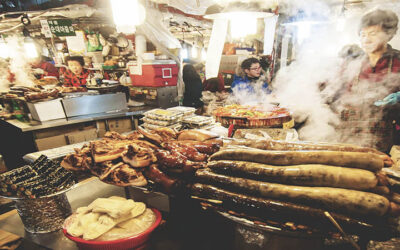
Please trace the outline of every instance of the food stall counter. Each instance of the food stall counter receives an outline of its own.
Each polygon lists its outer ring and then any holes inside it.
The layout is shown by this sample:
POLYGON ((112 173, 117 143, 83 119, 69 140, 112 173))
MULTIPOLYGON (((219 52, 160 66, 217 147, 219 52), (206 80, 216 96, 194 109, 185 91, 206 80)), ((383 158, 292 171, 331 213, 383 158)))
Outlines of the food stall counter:
POLYGON ((153 109, 155 107, 147 106, 143 106, 139 107, 132 107, 127 110, 120 111, 116 112, 111 112, 99 113, 74 117, 65 119, 60 119, 48 121, 41 122, 33 120, 29 122, 22 122, 16 119, 3 121, 10 124, 19 129, 23 132, 34 131, 42 129, 51 128, 61 126, 86 122, 90 121, 94 121, 106 119, 131 116, 140 115, 149 110, 153 109))
POLYGON ((103 124, 101 129, 108 132, 110 125, 109 121, 123 119, 126 123, 127 129, 130 130, 136 127, 138 123, 138 116, 149 110, 154 108, 150 106, 143 106, 141 107, 133 107, 126 110, 114 112, 99 113, 88 115, 78 116, 66 119, 60 119, 42 122, 32 121, 26 123, 18 120, 0 120, 0 136, 3 138, 14 138, 11 140, 3 140, 0 144, 0 154, 2 154, 8 169, 13 169, 24 164, 22 157, 29 153, 75 143, 80 141, 66 141, 63 135, 66 133, 82 130, 87 126, 91 128, 92 132, 96 130, 97 124, 103 124), (38 143, 38 139, 42 141, 44 140, 46 144, 41 146, 38 143), (56 139, 62 140, 62 142, 56 139))

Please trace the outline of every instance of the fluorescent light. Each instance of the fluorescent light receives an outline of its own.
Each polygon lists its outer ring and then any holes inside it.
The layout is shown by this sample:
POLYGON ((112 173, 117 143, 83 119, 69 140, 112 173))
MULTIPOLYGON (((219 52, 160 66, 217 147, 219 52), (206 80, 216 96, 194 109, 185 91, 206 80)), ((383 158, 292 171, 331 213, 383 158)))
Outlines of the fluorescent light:
POLYGON ((110 0, 114 22, 117 27, 117 32, 130 33, 135 33, 135 26, 139 25, 143 23, 145 19, 145 9, 142 4, 139 3, 138 0, 110 0))
POLYGON ((38 53, 35 45, 33 42, 28 42, 24 43, 24 49, 27 57, 30 58, 34 58, 38 57, 38 53))
POLYGON ((243 12, 244 13, 238 12, 234 13, 229 13, 231 14, 229 20, 230 20, 231 36, 234 38, 246 37, 247 35, 254 34, 257 32, 257 18, 253 16, 249 13, 243 12))

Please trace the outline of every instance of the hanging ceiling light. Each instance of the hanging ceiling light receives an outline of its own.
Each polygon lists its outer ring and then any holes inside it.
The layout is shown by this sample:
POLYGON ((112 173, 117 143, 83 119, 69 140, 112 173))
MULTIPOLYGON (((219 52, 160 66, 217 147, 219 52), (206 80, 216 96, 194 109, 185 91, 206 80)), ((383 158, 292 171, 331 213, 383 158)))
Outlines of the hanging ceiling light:
POLYGON ((191 49, 191 57, 193 58, 197 58, 198 56, 198 49, 194 44, 191 49))
POLYGON ((10 48, 8 46, 4 41, 0 41, 0 58, 8 58, 10 53, 9 52, 10 48))
POLYGON ((143 23, 145 19, 145 9, 143 5, 137 0, 110 0, 114 22, 117 28, 117 31, 120 32, 130 34, 135 32, 137 26, 143 23))
POLYGON ((24 41, 23 48, 24 46, 25 55, 29 58, 37 58, 39 55, 35 44, 33 40, 34 39, 29 38, 25 38, 24 41))
POLYGON ((274 13, 265 11, 261 8, 258 3, 247 4, 240 2, 230 2, 226 7, 216 4, 209 7, 206 12, 204 17, 210 19, 224 19, 230 21, 230 32, 233 38, 244 37, 251 34, 255 34, 257 31, 257 18, 265 18, 269 17, 274 16, 274 13))
POLYGON ((204 61, 205 61, 207 56, 207 52, 204 47, 201 51, 201 60, 204 61))
POLYGON ((253 18, 264 18, 269 17, 275 15, 270 10, 266 10, 261 7, 258 3, 254 3, 248 4, 241 2, 231 2, 224 7, 220 5, 216 4, 212 5, 208 7, 204 16, 205 18, 210 19, 232 19, 238 16, 238 14, 243 15, 247 14, 253 18))

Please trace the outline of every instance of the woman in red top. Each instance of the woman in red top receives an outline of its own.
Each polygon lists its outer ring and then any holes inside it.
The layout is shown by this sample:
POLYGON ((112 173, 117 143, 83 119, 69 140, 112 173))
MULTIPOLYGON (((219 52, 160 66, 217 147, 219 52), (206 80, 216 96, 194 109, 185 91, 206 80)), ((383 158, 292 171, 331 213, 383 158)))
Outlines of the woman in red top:
POLYGON ((86 84, 87 79, 90 73, 90 71, 83 68, 84 64, 84 60, 83 57, 79 56, 75 56, 73 57, 69 57, 65 60, 67 61, 68 69, 64 69, 62 75, 63 73, 64 79, 64 86, 69 87, 74 87, 85 86, 86 84))
POLYGON ((57 78, 59 77, 59 73, 57 69, 52 63, 48 62, 44 56, 40 56, 33 62, 32 67, 34 70, 35 75, 38 75, 40 79, 44 78, 46 76, 52 76, 57 78))
POLYGON ((361 21, 360 30, 361 46, 365 53, 362 59, 359 73, 347 88, 347 92, 341 98, 341 104, 344 109, 341 112, 341 125, 338 130, 342 142, 356 143, 365 146, 374 147, 384 152, 389 152, 391 146, 395 143, 394 136, 393 124, 399 120, 399 111, 397 105, 389 105, 378 100, 384 100, 396 94, 400 89, 400 51, 393 49, 388 43, 395 34, 397 30, 398 18, 396 14, 389 10, 378 10, 365 14, 361 21))

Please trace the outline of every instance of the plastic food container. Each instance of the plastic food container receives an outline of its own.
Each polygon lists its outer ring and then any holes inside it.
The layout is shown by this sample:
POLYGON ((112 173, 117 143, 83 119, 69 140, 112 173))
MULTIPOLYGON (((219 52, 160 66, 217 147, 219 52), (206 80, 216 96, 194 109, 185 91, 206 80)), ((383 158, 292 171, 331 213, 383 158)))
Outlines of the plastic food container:
POLYGON ((172 121, 157 120, 145 117, 142 118, 142 119, 145 123, 161 126, 169 126, 175 124, 177 121, 176 120, 172 121))
POLYGON ((195 108, 191 107, 178 106, 176 107, 168 108, 167 110, 180 112, 183 113, 183 116, 190 116, 194 114, 196 110, 195 108))
POLYGON ((207 125, 213 123, 214 121, 212 117, 202 116, 194 116, 190 117, 186 117, 182 119, 182 123, 187 124, 193 126, 199 127, 207 125))
POLYGON ((184 115, 180 112, 168 110, 160 109, 154 109, 144 113, 144 116, 151 119, 161 120, 168 121, 173 121, 177 120, 183 116, 184 115))
POLYGON ((108 241, 91 241, 85 240, 79 237, 74 237, 68 234, 64 226, 63 231, 65 236, 76 243, 79 249, 94 250, 114 250, 133 249, 137 249, 142 247, 147 242, 150 237, 152 232, 158 227, 161 221, 162 217, 160 212, 156 209, 151 209, 155 214, 156 218, 154 224, 146 230, 140 234, 129 237, 116 240, 108 241))
POLYGON ((181 128, 181 124, 180 123, 176 123, 168 126, 161 126, 153 124, 145 123, 143 123, 143 127, 147 129, 153 130, 166 127, 176 130, 179 130, 181 128))

